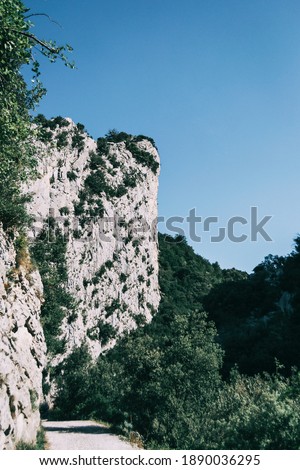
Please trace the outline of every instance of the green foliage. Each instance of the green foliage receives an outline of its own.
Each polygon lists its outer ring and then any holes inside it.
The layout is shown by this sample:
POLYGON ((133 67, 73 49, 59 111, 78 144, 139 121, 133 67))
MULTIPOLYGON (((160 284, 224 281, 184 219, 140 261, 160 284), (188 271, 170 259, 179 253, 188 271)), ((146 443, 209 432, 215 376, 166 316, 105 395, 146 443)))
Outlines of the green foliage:
MULTIPOLYGON (((194 253, 193 249, 189 246, 184 238, 180 236, 174 238, 168 235, 158 234, 160 254, 159 259, 159 272, 160 284, 166 298, 163 302, 174 305, 178 308, 190 309, 190 306, 201 309, 204 298, 211 290, 213 286, 220 284, 223 280, 224 276, 228 276, 227 272, 222 270, 217 263, 212 264, 201 256, 194 253)), ((236 271, 236 278, 244 279, 248 274, 236 271)))
POLYGON ((62 418, 78 418, 86 415, 87 402, 87 390, 91 390, 93 382, 93 364, 86 345, 81 346, 81 348, 75 349, 73 353, 62 363, 56 368, 56 379, 58 391, 58 395, 55 403, 56 407, 56 416, 62 418))
POLYGON ((287 257, 270 256, 266 257, 264 262, 257 266, 252 274, 243 280, 227 280, 213 288, 204 301, 205 307, 216 324, 220 332, 220 341, 226 352, 225 366, 224 370, 227 375, 236 362, 243 373, 252 374, 263 371, 274 372, 276 367, 275 357, 286 367, 286 374, 290 373, 292 365, 300 366, 300 354, 298 344, 300 332, 300 283, 300 259, 297 249, 287 257))
POLYGON ((65 206, 63 208, 62 206, 59 210, 59 211, 62 216, 64 215, 68 215, 70 212, 69 208, 65 206))
POLYGON ((67 131, 63 131, 59 133, 58 133, 56 137, 56 143, 58 148, 61 149, 68 146, 68 133, 67 131))
POLYGON ((100 155, 107 155, 109 151, 109 145, 106 139, 107 138, 101 137, 97 139, 97 153, 100 155))
POLYGON ((126 143, 126 148, 130 151, 137 162, 151 169, 154 174, 156 174, 159 168, 159 164, 156 160, 153 155, 146 151, 139 148, 133 141, 126 143))
POLYGON ((73 148, 78 150, 78 154, 79 153, 83 150, 84 150, 85 145, 85 141, 84 126, 79 124, 78 124, 75 129, 72 138, 72 146, 73 148))
POLYGON ((121 305, 119 301, 116 299, 114 299, 110 304, 105 307, 105 317, 107 318, 111 316, 116 310, 120 309, 121 305))
POLYGON ((105 135, 105 139, 109 142, 118 143, 130 140, 132 137, 131 135, 124 132, 120 132, 115 129, 111 129, 113 130, 109 130, 107 134, 105 135))
POLYGON ((139 142, 144 140, 148 140, 152 145, 155 148, 157 148, 155 143, 154 139, 143 135, 137 135, 139 136, 135 136, 133 139, 134 142, 139 142))
POLYGON ((95 274, 95 282, 94 281, 92 282, 97 283, 100 282, 100 278, 105 274, 106 270, 106 266, 104 265, 102 265, 99 270, 98 269, 96 273, 95 274))
POLYGON ((107 345, 108 342, 116 337, 116 331, 114 327, 109 323, 101 321, 99 321, 98 324, 99 332, 99 336, 98 338, 102 345, 103 346, 107 345))
POLYGON ((299 372, 294 372, 291 378, 285 379, 277 373, 272 376, 266 374, 253 377, 242 376, 237 371, 233 371, 229 383, 224 382, 217 399, 207 418, 207 425, 205 429, 207 448, 216 449, 264 449, 269 450, 300 449, 300 420, 298 412, 300 401, 299 384, 300 376, 299 372))
POLYGON ((78 177, 77 173, 76 172, 72 170, 73 171, 68 171, 67 174, 67 178, 71 181, 75 181, 78 177))
POLYGON ((81 123, 77 123, 76 127, 77 127, 78 132, 82 133, 86 132, 85 126, 81 123))
POLYGON ((28 256, 28 241, 27 237, 24 233, 20 233, 14 241, 14 246, 16 253, 16 267, 18 268, 22 265, 22 261, 28 256))
POLYGON ((89 174, 84 183, 87 190, 91 193, 100 196, 102 192, 109 193, 110 189, 111 188, 107 185, 105 176, 103 172, 99 170, 98 170, 94 172, 90 174, 89 174))
MULTIPOLYGON (((104 192, 107 198, 117 197, 121 197, 127 193, 126 187, 120 183, 116 188, 112 187, 110 183, 108 183, 104 173, 102 169, 98 169, 91 172, 87 177, 84 183, 86 192, 84 194, 84 198, 89 202, 93 200, 92 196, 97 195, 95 196, 101 197, 104 192)), ((95 167, 95 158, 92 164, 91 162, 91 166, 95 167)))
POLYGON ((125 273, 121 273, 119 278, 122 283, 126 281, 127 277, 127 275, 125 273))
MULTIPOLYGON (((44 129, 44 130, 49 129, 52 131, 56 130, 57 128, 61 128, 68 127, 70 123, 64 118, 60 116, 55 117, 50 119, 48 119, 42 114, 37 114, 32 120, 33 124, 37 124, 39 130, 44 129)), ((62 131, 65 132, 67 131, 62 131)))
POLYGON ((34 131, 31 125, 29 112, 35 107, 45 92, 39 78, 40 73, 39 64, 34 57, 33 50, 37 49, 52 62, 60 58, 67 64, 67 60, 63 51, 68 48, 61 47, 50 41, 42 41, 34 35, 32 22, 26 18, 27 9, 21 0, 8 0, 0 3, 0 64, 1 76, 0 101, 0 219, 6 229, 24 227, 29 221, 24 205, 26 201, 21 191, 21 184, 35 174, 36 161, 34 157, 33 141, 34 131), (21 68, 27 65, 31 65, 32 73, 32 89, 27 85, 20 72, 21 68))
MULTIPOLYGON (((298 279, 300 240, 296 241, 295 251, 287 259, 269 258, 256 269, 253 276, 234 270, 221 270, 218 264, 211 264, 193 251, 187 244, 184 238, 159 235, 160 255, 160 287, 163 297, 159 309, 150 324, 145 325, 145 318, 142 313, 133 317, 140 328, 123 337, 114 348, 99 358, 96 365, 84 358, 80 364, 81 353, 77 351, 67 361, 64 366, 68 373, 59 375, 59 395, 56 403, 62 409, 67 402, 67 416, 104 419, 115 424, 123 432, 138 431, 148 448, 196 449, 300 449, 300 420, 298 411, 300 403, 300 373, 296 370, 286 379, 277 372, 273 375, 264 374, 251 377, 242 375, 236 370, 231 371, 227 380, 222 379, 222 363, 224 354, 217 341, 217 329, 203 310, 202 303, 209 305, 213 302, 212 293, 220 293, 215 302, 220 308, 215 317, 223 336, 224 317, 232 329, 238 320, 231 315, 231 309, 237 301, 243 309, 249 309, 240 318, 244 320, 255 305, 254 290, 258 299, 263 300, 262 289, 268 294, 260 306, 266 313, 272 304, 273 288, 284 287, 293 293, 293 308, 297 309, 298 279), (221 314, 228 302, 227 317, 221 314), (243 294, 247 296, 248 302, 243 300, 243 294), (70 396, 76 400, 70 404, 70 396)), ((109 316, 122 306, 115 300, 107 309, 109 316)), ((293 321, 293 326, 296 330, 297 322, 293 321)))
POLYGON ((126 188, 132 188, 136 187, 138 180, 138 176, 136 173, 132 172, 130 173, 128 173, 124 176, 123 183, 126 188))
POLYGON ((59 229, 55 227, 55 223, 50 219, 45 227, 38 236, 31 249, 31 254, 39 269, 42 279, 44 287, 44 296, 45 300, 41 309, 41 319, 47 344, 48 350, 52 355, 58 354, 64 350, 64 342, 60 337, 61 331, 60 327, 62 322, 65 317, 69 317, 75 313, 76 304, 73 298, 66 289, 67 279, 66 251, 67 247, 67 243, 63 235, 59 229))
POLYGON ((113 266, 113 262, 112 260, 108 260, 105 262, 105 266, 107 269, 111 269, 113 266))
POLYGON ((96 170, 100 167, 104 167, 105 165, 104 161, 103 156, 93 153, 90 156, 90 161, 89 166, 91 170, 96 170))

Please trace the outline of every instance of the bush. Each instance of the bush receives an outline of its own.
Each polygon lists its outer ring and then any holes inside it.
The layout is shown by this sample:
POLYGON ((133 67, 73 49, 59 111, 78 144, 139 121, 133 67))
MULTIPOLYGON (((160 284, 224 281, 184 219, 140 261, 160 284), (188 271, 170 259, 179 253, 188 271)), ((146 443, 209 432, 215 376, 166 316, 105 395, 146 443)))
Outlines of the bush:
POLYGON ((75 181, 78 177, 77 173, 75 171, 71 170, 72 171, 68 171, 67 174, 67 178, 71 181, 75 181))
POLYGON ((70 212, 69 208, 65 206, 61 208, 60 207, 59 211, 62 216, 64 215, 68 215, 70 212))
POLYGON ((85 136, 81 134, 81 130, 78 130, 78 128, 76 128, 72 137, 72 148, 77 149, 79 154, 83 149, 84 151, 85 143, 85 136))
POLYGON ((116 331, 114 327, 111 324, 100 321, 98 324, 99 330, 100 330, 99 335, 99 339, 101 342, 103 347, 104 346, 110 341, 110 340, 115 338, 116 336, 116 331))
POLYGON ((41 308, 41 319, 48 349, 49 352, 54 355, 60 353, 64 350, 65 346, 64 340, 60 338, 61 332, 61 325, 64 318, 74 313, 76 304, 70 293, 66 290, 65 286, 68 278, 67 273, 66 257, 67 243, 63 235, 59 229, 55 227, 55 221, 49 218, 48 223, 38 236, 31 248, 31 254, 37 265, 43 281, 44 289, 44 297, 45 301, 41 308))
POLYGON ((152 145, 155 148, 157 148, 155 143, 154 139, 143 135, 139 135, 135 137, 134 137, 133 141, 135 142, 139 142, 144 140, 148 140, 152 145))
POLYGON ((64 131, 56 135, 57 148, 61 149, 68 146, 68 132, 66 131, 64 131))
POLYGON ((133 142, 128 142, 126 145, 127 149, 131 152, 133 156, 138 163, 151 169, 151 171, 155 174, 156 174, 159 168, 159 164, 156 160, 153 155, 146 151, 142 150, 133 142))
POLYGON ((300 381, 300 374, 296 371, 289 380, 277 374, 251 377, 241 375, 235 370, 231 375, 229 383, 224 382, 214 406, 210 408, 206 430, 206 448, 219 449, 256 449, 277 450, 300 449, 300 419, 297 412, 300 401, 299 385, 300 381))
POLYGON ((21 193, 19 189, 18 189, 12 185, 9 186, 4 184, 4 182, 0 182, 0 222, 2 222, 4 230, 13 229, 22 229, 28 226, 32 219, 28 214, 26 210, 25 205, 30 199, 30 197, 21 193))
POLYGON ((132 137, 131 135, 124 132, 119 132, 115 129, 111 129, 113 130, 109 130, 107 134, 105 136, 106 141, 111 142, 118 143, 130 140, 132 137))

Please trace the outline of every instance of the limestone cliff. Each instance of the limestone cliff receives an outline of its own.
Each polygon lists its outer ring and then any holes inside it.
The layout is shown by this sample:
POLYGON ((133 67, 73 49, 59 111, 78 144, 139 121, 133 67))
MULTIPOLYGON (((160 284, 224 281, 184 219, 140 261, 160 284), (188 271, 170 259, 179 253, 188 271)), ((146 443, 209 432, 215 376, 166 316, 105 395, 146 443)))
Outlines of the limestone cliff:
POLYGON ((12 449, 18 441, 33 442, 40 423, 39 412, 39 404, 42 398, 42 371, 46 361, 46 346, 39 316, 43 289, 39 274, 33 267, 24 248, 16 252, 15 246, 19 240, 15 238, 15 243, 0 229, 0 449, 12 449))
MULTIPOLYGON (((112 346, 120 334, 150 321, 159 304, 160 296, 158 282, 158 254, 156 234, 157 196, 159 165, 159 156, 152 140, 142 136, 135 137, 113 131, 96 142, 86 134, 82 125, 76 125, 69 119, 58 118, 43 124, 40 130, 40 140, 37 144, 38 176, 28 190, 34 197, 28 208, 35 218, 31 234, 33 246, 40 242, 49 253, 57 241, 57 233, 61 241, 59 249, 64 251, 66 276, 61 285, 71 298, 69 304, 60 306, 65 314, 59 316, 57 335, 62 347, 52 360, 56 364, 75 347, 86 341, 93 356, 97 357, 102 351, 112 346)), ((48 265, 55 266, 55 256, 48 259, 48 265)), ((42 259, 42 267, 47 260, 42 259)))
POLYGON ((23 189, 33 197, 27 208, 34 218, 27 238, 23 235, 5 233, 0 226, 0 449, 12 449, 18 441, 33 442, 40 423, 39 406, 43 399, 42 379, 46 364, 57 365, 77 346, 86 342, 94 359, 103 351, 113 346, 117 338, 125 332, 149 322, 159 305, 160 297, 158 282, 158 253, 156 231, 159 157, 152 139, 112 131, 104 138, 93 141, 80 124, 75 125, 70 119, 57 118, 49 121, 42 117, 36 126, 37 178, 23 189), (46 361, 46 342, 48 348, 46 361), (29 241, 30 255, 27 246, 29 241))

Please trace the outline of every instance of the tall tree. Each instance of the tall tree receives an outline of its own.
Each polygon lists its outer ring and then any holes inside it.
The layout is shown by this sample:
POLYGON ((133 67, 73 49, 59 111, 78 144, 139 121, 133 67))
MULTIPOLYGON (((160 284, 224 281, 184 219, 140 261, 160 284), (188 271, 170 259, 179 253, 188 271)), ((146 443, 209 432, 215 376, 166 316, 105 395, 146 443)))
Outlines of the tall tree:
POLYGON ((34 51, 38 50, 52 62, 61 59, 68 65, 73 66, 68 61, 64 53, 72 48, 68 46, 57 46, 55 42, 42 40, 33 33, 33 24, 30 19, 34 17, 20 0, 0 0, 0 7, 0 220, 5 228, 23 226, 28 219, 24 206, 25 198, 21 191, 21 184, 34 173, 35 163, 33 148, 34 131, 30 121, 30 113, 35 107, 45 93, 45 89, 39 79, 40 73, 40 66, 34 55, 34 51), (26 65, 31 66, 32 74, 31 87, 27 84, 21 72, 21 68, 26 65))

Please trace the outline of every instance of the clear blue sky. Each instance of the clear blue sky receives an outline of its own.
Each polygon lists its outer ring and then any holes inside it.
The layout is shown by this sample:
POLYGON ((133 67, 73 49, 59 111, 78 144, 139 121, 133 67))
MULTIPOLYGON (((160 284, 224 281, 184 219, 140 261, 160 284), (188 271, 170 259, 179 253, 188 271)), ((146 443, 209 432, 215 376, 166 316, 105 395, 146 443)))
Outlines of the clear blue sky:
MULTIPOLYGON (((212 261, 218 261, 222 267, 235 267, 249 271, 269 253, 285 255, 293 249, 293 239, 300 230, 299 200, 300 196, 300 2, 295 0, 38 0, 24 1, 34 12, 46 12, 63 27, 58 26, 41 17, 35 19, 37 34, 42 37, 70 43, 74 48, 73 58, 78 68, 73 72, 60 65, 43 65, 43 81, 49 91, 38 109, 48 117, 62 115, 83 123, 95 138, 114 128, 134 134, 145 134, 154 138, 160 151, 162 163, 159 197, 159 212, 161 216, 187 216, 190 209, 195 208, 199 217, 220 216, 220 227, 231 217, 237 215, 249 219, 250 206, 258 206, 259 217, 272 214, 272 220, 265 226, 273 241, 268 243, 259 236, 257 242, 234 243, 229 240, 212 244, 200 224, 198 232, 202 237, 202 243, 192 243, 196 251, 212 261)), ((248 227, 236 226, 236 234, 249 233, 248 227)), ((216 235, 217 227, 210 234, 216 235)))

